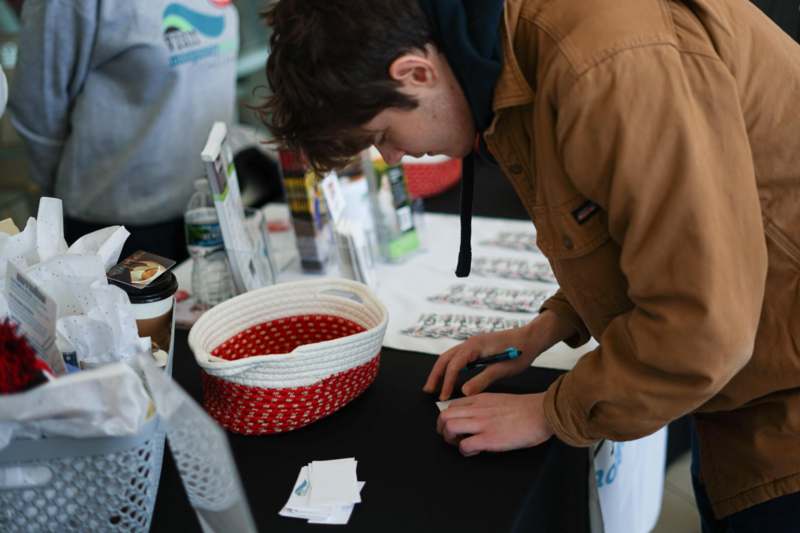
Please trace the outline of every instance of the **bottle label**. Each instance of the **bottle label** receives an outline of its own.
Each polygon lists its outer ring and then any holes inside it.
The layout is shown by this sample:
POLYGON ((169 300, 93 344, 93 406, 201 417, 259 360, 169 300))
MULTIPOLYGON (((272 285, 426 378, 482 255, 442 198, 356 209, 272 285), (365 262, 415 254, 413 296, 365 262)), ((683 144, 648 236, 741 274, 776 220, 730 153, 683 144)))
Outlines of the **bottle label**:
POLYGON ((191 223, 186 224, 187 246, 208 249, 215 249, 222 248, 223 244, 222 232, 219 223, 191 223))

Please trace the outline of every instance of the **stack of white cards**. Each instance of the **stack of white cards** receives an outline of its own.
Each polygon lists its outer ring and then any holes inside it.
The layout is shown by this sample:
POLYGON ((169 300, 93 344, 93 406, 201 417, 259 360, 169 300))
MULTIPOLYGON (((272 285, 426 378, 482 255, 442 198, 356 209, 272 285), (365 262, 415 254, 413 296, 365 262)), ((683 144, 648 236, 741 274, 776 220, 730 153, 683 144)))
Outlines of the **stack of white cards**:
POLYGON ((357 480, 356 473, 357 461, 353 458, 325 461, 314 461, 301 469, 289 499, 279 514, 288 517, 307 519, 308 523, 347 525, 355 504, 361 502, 360 492, 365 483, 357 480))
POLYGON ((365 284, 371 287, 375 287, 377 281, 374 262, 370 250, 367 234, 363 224, 346 218, 339 221, 335 227, 334 234, 338 249, 338 256, 340 272, 342 276, 365 284))

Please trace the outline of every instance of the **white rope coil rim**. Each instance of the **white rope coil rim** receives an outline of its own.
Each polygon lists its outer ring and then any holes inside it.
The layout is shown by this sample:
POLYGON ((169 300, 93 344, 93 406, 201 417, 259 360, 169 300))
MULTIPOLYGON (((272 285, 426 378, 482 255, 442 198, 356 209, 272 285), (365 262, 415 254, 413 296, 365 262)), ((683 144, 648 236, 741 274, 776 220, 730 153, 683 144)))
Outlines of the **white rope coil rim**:
POLYGON ((189 344, 200 367, 211 375, 242 385, 281 388, 310 385, 333 374, 362 365, 374 358, 380 351, 388 320, 388 311, 367 286, 350 280, 338 279, 323 279, 279 284, 243 294, 216 306, 205 313, 192 328, 189 335, 189 344), (299 346, 290 353, 256 356, 230 361, 211 355, 211 350, 249 328, 263 323, 304 314, 328 314, 350 320, 364 327, 366 331, 343 338, 299 346))

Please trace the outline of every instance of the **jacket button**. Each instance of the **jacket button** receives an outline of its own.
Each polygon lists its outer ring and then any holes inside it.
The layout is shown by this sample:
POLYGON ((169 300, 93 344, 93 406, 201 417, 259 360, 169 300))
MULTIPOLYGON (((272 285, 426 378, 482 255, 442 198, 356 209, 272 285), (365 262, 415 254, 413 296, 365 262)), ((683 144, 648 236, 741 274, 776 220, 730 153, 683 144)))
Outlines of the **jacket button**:
POLYGON ((563 241, 562 241, 564 246, 567 250, 571 250, 574 248, 574 244, 572 240, 567 236, 563 236, 563 241))
POLYGON ((516 163, 511 165, 510 165, 509 169, 511 173, 516 174, 521 174, 524 170, 521 164, 516 163))

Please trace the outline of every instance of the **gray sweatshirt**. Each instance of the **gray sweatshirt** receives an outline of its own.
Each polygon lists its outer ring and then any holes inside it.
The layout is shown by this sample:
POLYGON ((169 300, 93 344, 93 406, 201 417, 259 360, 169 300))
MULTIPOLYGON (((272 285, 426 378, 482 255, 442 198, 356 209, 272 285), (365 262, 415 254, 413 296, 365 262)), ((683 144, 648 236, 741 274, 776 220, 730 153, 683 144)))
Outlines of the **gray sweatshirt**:
POLYGON ((4 72, 0 66, 0 117, 2 116, 5 110, 7 102, 7 81, 4 72))
POLYGON ((89 222, 145 225, 180 218, 192 193, 194 180, 205 173, 199 156, 214 121, 233 122, 239 23, 238 13, 230 0, 26 0, 23 7, 19 57, 9 104, 13 122, 29 149, 33 179, 49 194, 62 198, 66 215, 89 222))

